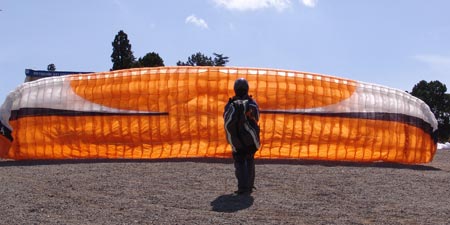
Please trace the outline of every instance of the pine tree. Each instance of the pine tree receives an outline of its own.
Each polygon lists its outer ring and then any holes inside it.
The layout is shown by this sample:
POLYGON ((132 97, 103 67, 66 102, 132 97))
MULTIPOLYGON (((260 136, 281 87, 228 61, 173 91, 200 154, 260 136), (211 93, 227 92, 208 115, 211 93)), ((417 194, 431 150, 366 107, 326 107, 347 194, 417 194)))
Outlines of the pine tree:
POLYGON ((115 70, 132 68, 135 63, 135 58, 131 49, 131 45, 129 41, 126 33, 121 30, 120 30, 116 36, 115 37, 113 43, 112 41, 113 51, 111 55, 111 59, 113 64, 113 66, 111 70, 115 70))
POLYGON ((217 66, 225 66, 229 61, 229 57, 225 56, 222 55, 224 54, 220 54, 214 53, 212 54, 216 57, 214 57, 214 65, 217 66))

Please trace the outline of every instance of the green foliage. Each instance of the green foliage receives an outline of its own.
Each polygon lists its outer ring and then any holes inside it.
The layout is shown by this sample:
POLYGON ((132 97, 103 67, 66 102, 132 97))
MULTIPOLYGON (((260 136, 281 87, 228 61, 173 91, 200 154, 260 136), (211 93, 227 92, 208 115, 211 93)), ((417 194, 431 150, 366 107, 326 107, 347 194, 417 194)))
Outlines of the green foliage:
POLYGON ((208 57, 199 52, 195 54, 194 54, 188 58, 187 62, 183 62, 179 61, 177 63, 178 66, 213 66, 214 64, 213 59, 212 61, 211 57, 208 57))
POLYGON ((132 68, 135 64, 135 58, 131 49, 131 45, 129 41, 126 33, 121 30, 120 30, 116 36, 115 37, 113 43, 112 41, 113 51, 111 55, 111 59, 113 64, 113 66, 111 70, 115 70, 132 68))
POLYGON ((450 137, 450 95, 445 93, 447 90, 446 85, 438 81, 427 82, 423 80, 416 84, 413 88, 411 94, 416 97, 424 101, 428 105, 435 116, 438 122, 439 135, 438 136, 439 141, 448 141, 450 137))
POLYGON ((214 57, 215 55, 214 61, 214 65, 217 66, 225 66, 229 61, 229 57, 225 56, 222 55, 224 54, 221 54, 213 53, 214 57))
POLYGON ((155 67, 164 66, 164 62, 162 58, 156 53, 154 52, 150 52, 152 53, 148 53, 143 57, 139 58, 134 67, 155 67))
POLYGON ((223 56, 223 54, 219 54, 213 53, 215 57, 213 59, 199 52, 195 54, 194 54, 189 57, 188 58, 187 62, 183 62, 179 61, 177 62, 177 66, 225 66, 229 61, 229 57, 223 56))
POLYGON ((51 63, 53 64, 49 64, 47 67, 47 70, 50 71, 56 71, 56 67, 55 64, 51 63))

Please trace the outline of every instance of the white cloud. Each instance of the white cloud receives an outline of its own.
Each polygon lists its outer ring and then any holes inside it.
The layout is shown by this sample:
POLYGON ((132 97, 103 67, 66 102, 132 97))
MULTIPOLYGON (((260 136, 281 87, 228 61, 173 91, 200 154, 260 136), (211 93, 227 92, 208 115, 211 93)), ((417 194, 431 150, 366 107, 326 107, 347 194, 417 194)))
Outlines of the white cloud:
POLYGON ((279 11, 283 11, 284 9, 289 8, 291 4, 291 0, 214 0, 214 1, 217 5, 225 8, 229 10, 248 11, 263 9, 268 8, 274 8, 279 11))
POLYGON ((319 0, 301 0, 301 1, 303 4, 304 5, 308 7, 313 8, 317 5, 318 1, 319 0))
POLYGON ((198 18, 194 15, 192 15, 188 16, 185 20, 185 23, 190 24, 192 24, 199 27, 204 29, 208 29, 208 25, 207 25, 206 21, 200 18, 198 18))

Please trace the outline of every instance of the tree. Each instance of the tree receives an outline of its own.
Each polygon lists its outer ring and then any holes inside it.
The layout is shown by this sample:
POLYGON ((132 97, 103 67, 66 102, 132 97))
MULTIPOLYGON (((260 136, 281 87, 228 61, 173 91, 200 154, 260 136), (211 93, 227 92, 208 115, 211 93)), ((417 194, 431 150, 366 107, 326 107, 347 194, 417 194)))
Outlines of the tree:
POLYGON ((212 61, 211 57, 208 57, 203 54, 199 52, 195 54, 194 54, 189 57, 187 62, 183 62, 179 61, 177 63, 178 66, 213 66, 214 64, 213 59, 212 61))
POLYGON ((115 37, 113 43, 112 41, 113 51, 111 55, 111 59, 113 64, 113 66, 111 70, 115 70, 132 68, 135 63, 135 58, 131 49, 131 45, 129 41, 126 33, 121 30, 120 30, 116 36, 115 37))
POLYGON ((215 55, 214 61, 214 65, 217 66, 225 66, 229 61, 229 57, 225 56, 222 55, 224 54, 221 54, 213 53, 214 57, 215 55))
POLYGON ((136 67, 153 67, 164 66, 164 62, 162 58, 160 57, 158 53, 152 52, 151 53, 147 53, 144 57, 138 59, 136 67))
POLYGON ((187 62, 183 62, 179 61, 177 63, 178 66, 225 66, 226 63, 229 62, 228 58, 230 58, 222 55, 224 54, 218 54, 214 53, 215 57, 214 59, 203 54, 199 52, 195 54, 194 54, 189 57, 188 58, 187 62))
POLYGON ((55 64, 51 63, 53 64, 50 64, 47 66, 47 70, 50 71, 56 71, 56 69, 55 64))
POLYGON ((430 108, 432 112, 435 116, 438 122, 438 131, 439 129, 438 140, 441 141, 448 141, 450 136, 450 95, 445 93, 447 90, 446 85, 438 81, 427 82, 423 80, 416 84, 413 88, 411 94, 412 95, 424 101, 430 108))

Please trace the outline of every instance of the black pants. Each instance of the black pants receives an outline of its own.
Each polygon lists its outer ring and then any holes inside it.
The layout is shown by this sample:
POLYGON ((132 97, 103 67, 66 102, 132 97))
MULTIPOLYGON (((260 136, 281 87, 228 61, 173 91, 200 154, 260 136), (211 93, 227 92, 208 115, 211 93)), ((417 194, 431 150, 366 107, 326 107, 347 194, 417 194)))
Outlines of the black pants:
POLYGON ((256 151, 249 151, 241 152, 243 151, 238 151, 238 153, 233 153, 234 165, 235 169, 235 173, 238 183, 238 190, 241 191, 251 191, 254 186, 255 177, 255 173, 254 152, 256 151))

